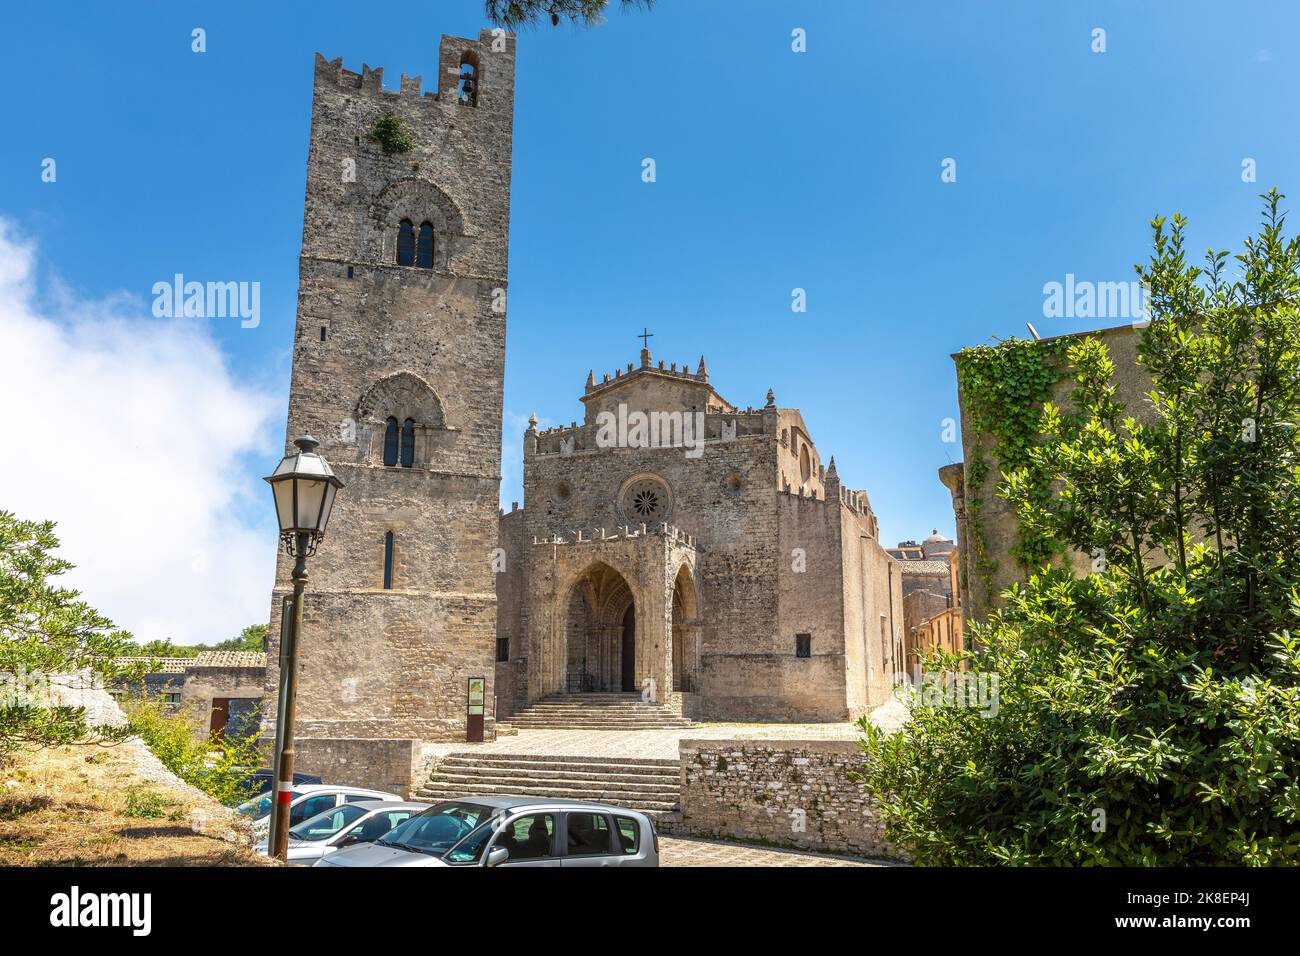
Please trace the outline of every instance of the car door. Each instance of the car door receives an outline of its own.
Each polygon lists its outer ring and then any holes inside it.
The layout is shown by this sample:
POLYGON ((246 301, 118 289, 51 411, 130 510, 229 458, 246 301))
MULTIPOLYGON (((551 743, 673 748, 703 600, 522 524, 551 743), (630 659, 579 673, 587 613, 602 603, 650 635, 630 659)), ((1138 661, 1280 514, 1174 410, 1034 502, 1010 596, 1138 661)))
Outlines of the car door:
POLYGON ((647 834, 640 820, 635 817, 614 813, 614 835, 616 849, 619 855, 619 865, 626 867, 653 866, 658 864, 650 861, 653 855, 654 841, 653 832, 647 834))
POLYGON ((501 866, 536 867, 555 867, 561 865, 557 843, 559 815, 553 811, 524 813, 510 818, 497 830, 487 850, 489 854, 494 847, 505 847, 510 854, 501 866))
POLYGON ((293 805, 290 811, 290 827, 295 826, 312 817, 336 806, 338 801, 337 795, 330 793, 313 795, 293 805))
POLYGON ((602 812, 574 810, 564 813, 563 838, 566 852, 562 858, 562 867, 569 868, 611 867, 620 865, 620 853, 615 847, 613 826, 609 815, 602 812))

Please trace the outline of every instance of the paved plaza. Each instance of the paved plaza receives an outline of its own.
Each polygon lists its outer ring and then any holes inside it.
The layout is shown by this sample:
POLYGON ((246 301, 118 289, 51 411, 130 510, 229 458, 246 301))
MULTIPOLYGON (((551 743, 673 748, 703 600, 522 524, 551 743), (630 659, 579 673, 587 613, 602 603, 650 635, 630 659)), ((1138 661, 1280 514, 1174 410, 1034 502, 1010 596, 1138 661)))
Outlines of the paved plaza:
POLYGON ((660 836, 661 866, 669 867, 871 867, 900 865, 886 861, 877 861, 711 840, 660 836))
MULTIPOLYGON (((659 759, 677 759, 681 739, 794 740, 858 740, 862 732, 854 722, 805 724, 765 723, 752 724, 702 723, 695 727, 634 730, 548 729, 521 729, 515 734, 480 744, 460 742, 437 742, 424 745, 424 756, 440 758, 450 753, 481 752, 485 754, 541 755, 659 759)), ((905 705, 895 701, 876 709, 870 716, 871 723, 886 729, 896 729, 906 719, 905 705)))

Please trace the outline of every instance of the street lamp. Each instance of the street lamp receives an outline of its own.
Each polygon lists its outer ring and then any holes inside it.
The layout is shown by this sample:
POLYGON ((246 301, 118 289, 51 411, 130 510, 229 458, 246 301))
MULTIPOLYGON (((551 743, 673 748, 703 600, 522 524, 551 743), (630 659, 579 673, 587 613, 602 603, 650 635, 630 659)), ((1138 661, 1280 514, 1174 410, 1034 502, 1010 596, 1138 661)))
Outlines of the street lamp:
POLYGON ((272 475, 264 479, 271 485, 278 518, 281 542, 287 554, 297 559, 292 574, 294 588, 290 628, 282 630, 279 690, 274 762, 275 776, 268 848, 270 855, 287 860, 288 814, 292 788, 294 757, 294 724, 296 707, 297 649, 302 627, 304 587, 307 579, 306 558, 313 554, 326 529, 337 491, 344 486, 317 451, 319 443, 307 434, 293 440, 298 450, 285 456, 272 475))

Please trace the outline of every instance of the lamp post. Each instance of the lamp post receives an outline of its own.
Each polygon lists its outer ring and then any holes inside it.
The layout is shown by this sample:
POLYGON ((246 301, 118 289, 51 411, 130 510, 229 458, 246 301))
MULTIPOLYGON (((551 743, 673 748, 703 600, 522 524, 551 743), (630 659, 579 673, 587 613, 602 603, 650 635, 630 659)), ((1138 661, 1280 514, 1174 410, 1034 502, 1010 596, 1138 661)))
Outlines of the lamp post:
POLYGON ((317 451, 320 442, 304 434, 293 441, 298 450, 287 454, 266 481, 271 485, 279 524, 281 542, 287 554, 296 559, 292 574, 294 589, 290 627, 282 630, 284 637, 281 644, 278 707, 275 744, 273 797, 269 843, 270 854, 285 862, 287 856, 288 816, 294 769, 294 724, 296 709, 297 650, 302 628, 304 591, 307 578, 306 559, 313 554, 325 531, 337 492, 343 485, 317 451))

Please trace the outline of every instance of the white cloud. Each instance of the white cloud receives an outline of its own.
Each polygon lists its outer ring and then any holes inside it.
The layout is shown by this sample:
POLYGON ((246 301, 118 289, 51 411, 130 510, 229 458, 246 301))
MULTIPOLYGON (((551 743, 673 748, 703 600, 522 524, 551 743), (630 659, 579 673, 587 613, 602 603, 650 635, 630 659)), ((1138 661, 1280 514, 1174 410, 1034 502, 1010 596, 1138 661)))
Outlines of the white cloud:
POLYGON ((205 320, 152 318, 147 303, 122 295, 102 301, 82 301, 62 290, 43 298, 37 293, 35 244, 19 235, 13 225, 0 218, 0 395, 9 411, 5 460, 0 470, 0 507, 23 518, 56 520, 62 556, 77 566, 62 581, 81 590, 86 600, 140 640, 168 637, 179 643, 214 642, 235 636, 244 625, 267 620, 275 556, 274 527, 252 527, 237 517, 238 505, 266 492, 241 457, 253 453, 270 468, 280 449, 271 425, 282 411, 278 397, 235 380, 205 320))

